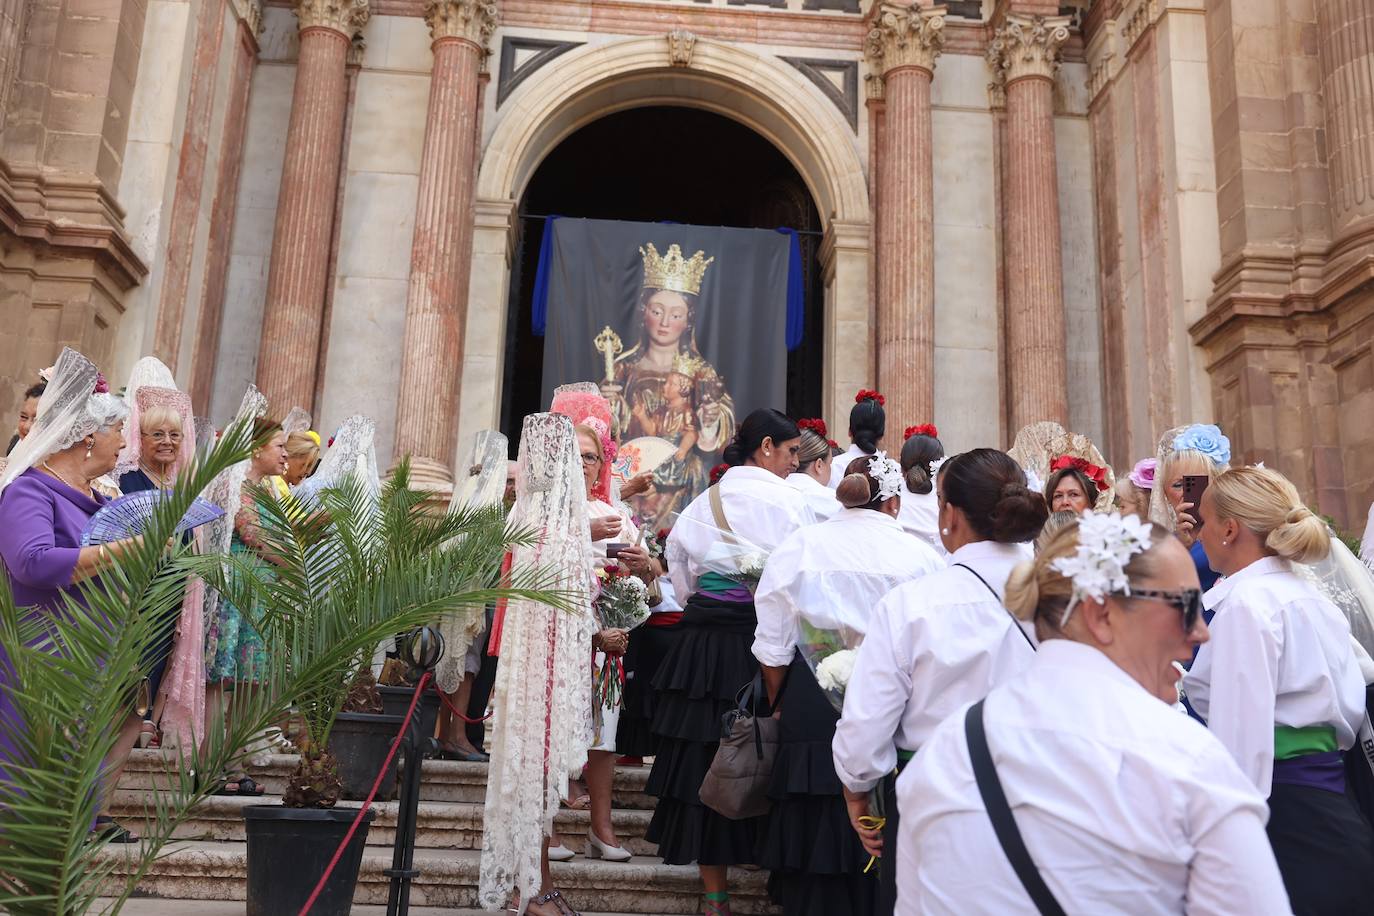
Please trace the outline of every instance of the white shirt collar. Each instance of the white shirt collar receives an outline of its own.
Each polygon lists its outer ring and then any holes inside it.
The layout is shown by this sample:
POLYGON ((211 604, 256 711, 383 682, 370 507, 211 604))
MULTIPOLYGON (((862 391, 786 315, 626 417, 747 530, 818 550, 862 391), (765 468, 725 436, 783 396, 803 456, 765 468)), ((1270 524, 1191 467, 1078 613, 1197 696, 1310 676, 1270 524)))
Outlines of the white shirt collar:
POLYGON ((1288 573, 1292 571, 1291 563, 1279 557, 1269 556, 1261 559, 1228 576, 1221 578, 1203 597, 1204 604, 1209 610, 1213 609, 1226 599, 1237 583, 1272 574, 1288 573))
POLYGON ((990 540, 967 543, 949 556, 949 565, 982 560, 1013 560, 1017 562, 1024 558, 1018 545, 1001 543, 990 540))
POLYGON ((1040 643, 1034 665, 1038 667, 1044 665, 1078 669, 1144 691, 1144 687, 1120 667, 1098 648, 1063 637, 1048 639, 1040 643))
POLYGON ((802 472, 793 472, 786 480, 800 488, 816 490, 822 490, 830 492, 830 488, 823 483, 817 480, 809 474, 802 472))
POLYGON ((730 479, 734 482, 760 481, 780 485, 786 485, 786 479, 762 468, 750 465, 738 465, 730 468, 721 479, 730 479))
POLYGON ((888 526, 899 531, 903 531, 898 521, 885 513, 865 508, 847 508, 841 507, 827 522, 843 521, 858 522, 868 521, 880 525, 888 526))

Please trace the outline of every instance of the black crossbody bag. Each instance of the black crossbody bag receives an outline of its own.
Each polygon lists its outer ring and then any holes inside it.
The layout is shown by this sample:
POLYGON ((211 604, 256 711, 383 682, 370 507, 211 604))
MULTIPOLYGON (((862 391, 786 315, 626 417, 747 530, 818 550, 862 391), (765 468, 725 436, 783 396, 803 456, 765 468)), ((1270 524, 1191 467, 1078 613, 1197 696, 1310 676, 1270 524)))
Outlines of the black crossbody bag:
POLYGON ((1018 878, 1042 916, 1065 916, 1065 912, 1043 879, 1027 849, 1008 803, 989 750, 984 728, 983 715, 984 701, 979 701, 969 708, 965 718, 965 730, 969 754, 978 788, 996 836, 1018 878))

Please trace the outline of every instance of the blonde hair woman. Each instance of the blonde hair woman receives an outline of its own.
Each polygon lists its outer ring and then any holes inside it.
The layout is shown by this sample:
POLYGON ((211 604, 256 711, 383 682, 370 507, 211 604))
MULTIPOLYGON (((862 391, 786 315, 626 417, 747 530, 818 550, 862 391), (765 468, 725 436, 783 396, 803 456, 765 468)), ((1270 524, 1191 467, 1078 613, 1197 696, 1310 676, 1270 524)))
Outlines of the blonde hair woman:
POLYGON ((314 472, 319 460, 321 443, 319 434, 312 430, 290 432, 286 438, 287 470, 282 476, 287 485, 294 487, 314 472))
POLYGON ((1031 886, 1053 897, 1063 912, 1106 914, 1287 914, 1282 883, 1264 835, 1264 801, 1213 735, 1174 709, 1176 665, 1209 637, 1200 615, 1196 573, 1185 549, 1160 526, 1131 517, 1090 513, 1057 532, 1032 562, 1019 565, 1006 584, 1006 605, 1017 617, 1034 623, 1040 649, 1024 672, 943 721, 897 782, 901 819, 898 849, 899 913, 1028 914, 1057 911, 1032 903, 1031 886), (1014 870, 990 815, 998 811, 995 794, 986 802, 972 754, 988 752, 1013 828, 1032 861, 1027 885, 1014 870))
POLYGON ((1229 439, 1214 425, 1194 424, 1167 431, 1159 442, 1150 505, 1150 517, 1175 534, 1192 555, 1203 590, 1210 588, 1218 580, 1203 547, 1196 539, 1197 507, 1185 498, 1184 478, 1188 476, 1205 476, 1209 482, 1229 467, 1231 452, 1229 439))
POLYGON ((1374 835, 1346 792, 1342 752, 1352 747, 1365 712, 1365 685, 1351 641, 1348 620, 1335 605, 1295 572, 1292 564, 1319 561, 1330 552, 1330 535, 1324 523, 1304 506, 1295 487, 1277 471, 1260 468, 1237 468, 1218 475, 1201 498, 1199 537, 1215 570, 1226 577, 1205 595, 1215 639, 1201 650, 1183 683, 1192 705, 1270 804, 1268 832, 1295 913, 1343 913, 1363 911, 1374 896, 1374 835))

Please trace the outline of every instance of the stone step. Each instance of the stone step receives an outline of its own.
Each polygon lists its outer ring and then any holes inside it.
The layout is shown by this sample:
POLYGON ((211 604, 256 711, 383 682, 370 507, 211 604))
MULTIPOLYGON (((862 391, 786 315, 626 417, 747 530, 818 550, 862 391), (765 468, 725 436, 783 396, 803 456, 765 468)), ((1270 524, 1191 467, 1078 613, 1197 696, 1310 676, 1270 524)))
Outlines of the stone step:
MULTIPOLYGON (((439 849, 480 849, 484 808, 480 803, 422 802, 417 811, 416 847, 439 849)), ((179 826, 173 836, 180 840, 244 841, 246 832, 241 810, 248 805, 281 804, 281 797, 265 795, 260 797, 210 796, 195 804, 188 819, 179 826)), ((653 812, 641 809, 613 810, 612 819, 620 844, 636 855, 653 855, 657 848, 643 839, 653 812)), ((135 833, 146 833, 145 822, 152 813, 147 790, 120 788, 111 799, 111 814, 135 833)), ((584 852, 590 824, 590 812, 562 809, 554 822, 566 846, 579 853, 584 852)), ((391 847, 394 841, 400 803, 393 801, 373 804, 376 815, 368 834, 368 845, 391 847)), ((357 803, 342 803, 340 807, 357 807, 357 803)))
MULTIPOLYGON (((487 763, 434 760, 425 760, 422 768, 421 801, 460 803, 480 803, 484 801, 487 773, 487 763)), ((173 751, 137 749, 132 752, 119 784, 120 789, 147 790, 167 786, 167 772, 177 763, 173 751)), ((614 795, 613 806, 619 809, 653 809, 655 800, 643 792, 650 766, 617 767, 613 785, 614 795)), ((265 767, 249 767, 249 774, 271 795, 281 795, 284 791, 287 777, 299 763, 299 755, 273 754, 265 767)))
MULTIPOLYGON (((121 916, 244 916, 247 909, 243 901, 207 901, 173 900, 153 898, 132 898, 121 908, 121 916)), ((436 907, 426 907, 412 906, 408 911, 415 916, 491 916, 490 911, 436 907)), ((349 916, 385 916, 387 908, 383 905, 354 905, 349 916)), ((97 901, 94 912, 105 912, 114 900, 103 898, 97 901)), ((582 916, 631 916, 631 914, 594 913, 582 911, 582 916)))
MULTIPOLYGON (((552 865, 553 880, 574 907, 591 912, 670 915, 700 913, 701 884, 696 866, 668 866, 656 858, 636 857, 626 864, 580 859, 552 865)), ((139 896, 178 900, 239 901, 246 899, 246 843, 225 842, 188 842, 175 844, 152 863, 138 887, 139 896)), ((417 907, 477 908, 476 893, 480 854, 474 850, 416 850, 415 863, 421 874, 412 887, 411 902, 417 907)), ((732 911, 738 915, 778 913, 766 897, 767 873, 733 868, 729 875, 732 911)), ((390 866, 391 851, 370 847, 363 857, 355 899, 356 904, 385 904, 389 882, 382 870, 390 866)), ((115 875, 128 874, 132 865, 127 847, 107 846, 99 855, 112 859, 115 875)))

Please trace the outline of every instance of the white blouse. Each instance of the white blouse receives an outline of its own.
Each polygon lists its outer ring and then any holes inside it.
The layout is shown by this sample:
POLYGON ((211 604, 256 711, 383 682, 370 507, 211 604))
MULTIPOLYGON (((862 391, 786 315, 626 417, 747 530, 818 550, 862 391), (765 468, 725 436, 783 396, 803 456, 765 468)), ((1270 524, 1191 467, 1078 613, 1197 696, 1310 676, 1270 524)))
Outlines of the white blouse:
POLYGON ((941 557, 948 556, 939 534, 939 520, 938 496, 934 488, 929 494, 916 494, 903 486, 898 521, 906 532, 917 537, 934 548, 941 557))
POLYGON ((786 481, 805 498, 817 520, 823 520, 831 517, 843 507, 836 497, 835 491, 809 474, 798 472, 790 474, 786 481))
POLYGON ((1183 684, 1188 700, 1263 795, 1268 796, 1271 787, 1275 727, 1333 726, 1341 750, 1350 749, 1364 714, 1365 684, 1352 646, 1348 620, 1329 600, 1292 571, 1289 561, 1268 556, 1219 581, 1203 598, 1207 609, 1214 610, 1209 641, 1202 646, 1183 684))
MULTIPOLYGON (((726 521, 739 539, 769 553, 794 530, 815 521, 814 514, 802 496, 783 478, 761 468, 741 465, 732 468, 723 475, 718 485, 726 521)), ((669 536, 665 553, 676 598, 684 604, 696 591, 699 578, 711 569, 707 558, 717 553, 728 555, 731 549, 716 524, 708 490, 698 495, 681 513, 669 536)))
POLYGON ((830 489, 835 490, 845 475, 845 470, 854 459, 861 457, 871 457, 871 453, 865 452, 856 445, 852 444, 843 454, 832 458, 831 477, 829 484, 830 489))
MULTIPOLYGON (((1062 639, 1045 641, 1027 670, 989 693, 984 708, 985 731, 998 776, 1026 846, 1050 890, 1067 913, 1131 916, 1289 913, 1288 898, 1265 832, 1267 805, 1223 747, 1200 725, 1154 697, 1096 648, 1062 639)), ((997 840, 973 775, 964 728, 965 705, 941 724, 899 778, 898 913, 1005 916, 1037 912, 997 840)))
POLYGON ((986 695, 989 689, 1023 670, 1035 655, 1025 631, 1002 604, 1001 595, 1013 567, 1024 559, 1018 546, 985 541, 965 545, 949 556, 949 568, 897 587, 884 598, 871 616, 868 637, 860 647, 832 747, 835 767, 841 782, 856 794, 869 791, 896 766, 898 749, 918 750, 942 720, 957 709, 986 695), (995 595, 968 570, 954 565, 963 563, 982 576, 995 595))
POLYGON ((612 543, 633 545, 638 538, 638 531, 627 508, 622 505, 617 507, 599 499, 587 498, 587 512, 589 521, 609 517, 620 517, 622 524, 620 530, 613 538, 592 541, 594 562, 598 570, 607 564, 607 546, 612 543))
POLYGON ((765 666, 782 667, 790 664, 801 637, 801 620, 822 629, 847 630, 860 639, 866 634, 873 610, 894 587, 944 568, 944 562, 930 547, 902 530, 896 519, 880 512, 863 508, 842 509, 830 520, 795 530, 770 556, 755 596, 758 623, 752 653, 765 666))

